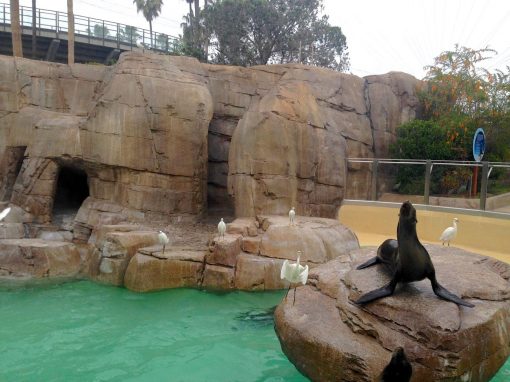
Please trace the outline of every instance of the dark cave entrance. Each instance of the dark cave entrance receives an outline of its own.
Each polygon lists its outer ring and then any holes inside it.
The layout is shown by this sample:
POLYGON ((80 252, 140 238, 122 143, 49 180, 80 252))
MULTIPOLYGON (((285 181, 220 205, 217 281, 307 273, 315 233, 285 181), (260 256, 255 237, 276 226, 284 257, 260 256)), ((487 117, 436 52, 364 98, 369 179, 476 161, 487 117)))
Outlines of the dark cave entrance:
POLYGON ((72 167, 61 167, 59 172, 53 206, 53 223, 61 225, 67 223, 71 224, 78 210, 81 206, 83 202, 89 195, 88 179, 85 171, 72 167))
POLYGON ((209 126, 208 137, 208 171, 207 194, 207 215, 209 220, 215 221, 222 217, 232 221, 234 214, 234 199, 228 193, 227 185, 228 175, 228 157, 230 144, 232 135, 238 122, 238 118, 228 118, 224 116, 214 116, 209 126))

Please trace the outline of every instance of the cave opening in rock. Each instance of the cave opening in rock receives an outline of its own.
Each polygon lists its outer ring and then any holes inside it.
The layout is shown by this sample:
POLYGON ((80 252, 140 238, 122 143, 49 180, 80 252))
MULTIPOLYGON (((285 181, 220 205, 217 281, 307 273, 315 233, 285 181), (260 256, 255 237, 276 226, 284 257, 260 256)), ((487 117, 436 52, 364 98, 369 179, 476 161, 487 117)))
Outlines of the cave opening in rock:
POLYGON ((226 128, 222 125, 212 123, 209 129, 208 142, 208 171, 207 194, 207 216, 214 221, 221 217, 228 218, 234 216, 234 200, 228 193, 227 187, 228 171, 228 154, 231 136, 225 132, 226 128))
POLYGON ((53 222, 56 224, 70 223, 74 218, 78 210, 81 206, 83 202, 89 195, 88 181, 86 172, 80 169, 69 167, 61 167, 59 171, 53 207, 53 222))

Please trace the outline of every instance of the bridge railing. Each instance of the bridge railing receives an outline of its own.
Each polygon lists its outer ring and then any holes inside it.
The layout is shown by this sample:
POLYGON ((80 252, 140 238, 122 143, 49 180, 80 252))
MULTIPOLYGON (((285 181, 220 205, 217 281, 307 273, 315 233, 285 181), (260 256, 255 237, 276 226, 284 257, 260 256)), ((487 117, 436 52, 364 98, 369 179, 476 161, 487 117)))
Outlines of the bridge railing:
MULTIPOLYGON (((106 42, 112 43, 116 43, 118 47, 126 45, 133 48, 142 44, 145 48, 157 50, 169 53, 175 52, 178 41, 176 37, 153 31, 152 36, 149 30, 115 22, 83 16, 74 14, 75 36, 83 37, 87 39, 89 43, 97 45, 105 45, 106 42)), ((68 17, 67 13, 58 11, 36 8, 36 22, 37 34, 41 36, 41 32, 46 32, 55 33, 55 38, 63 38, 62 34, 66 35, 68 31, 68 17)), ((10 4, 0 2, 0 30, 6 31, 11 23, 10 4)), ((23 30, 32 29, 32 7, 20 6, 20 23, 23 30)))

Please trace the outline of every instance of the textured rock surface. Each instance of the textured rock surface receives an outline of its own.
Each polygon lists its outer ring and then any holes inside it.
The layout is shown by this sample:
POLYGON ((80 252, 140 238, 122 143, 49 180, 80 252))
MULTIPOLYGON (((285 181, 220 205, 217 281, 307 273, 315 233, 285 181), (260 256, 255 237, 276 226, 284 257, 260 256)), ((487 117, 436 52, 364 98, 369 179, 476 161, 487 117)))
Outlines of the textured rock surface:
MULTIPOLYGON (((83 204, 75 223, 74 239, 85 243, 92 230, 100 224, 114 224, 147 220, 195 219, 206 211, 208 197, 211 208, 235 209, 236 216, 255 216, 261 214, 284 214, 294 205, 300 215, 333 217, 346 191, 344 181, 345 157, 369 157, 385 154, 398 124, 414 117, 417 110, 415 88, 420 82, 402 72, 363 78, 322 69, 297 65, 278 65, 243 68, 201 64, 192 58, 133 53, 124 53, 116 65, 111 67, 76 65, 71 66, 0 56, 0 198, 22 208, 19 222, 49 223, 52 218, 61 170, 67 168, 81 170, 86 175, 89 198, 83 204)), ((349 165, 349 196, 364 196, 370 188, 370 173, 366 166, 349 165)))
MULTIPOLYGON (((98 263, 97 271, 92 275, 95 280, 106 283, 120 286, 124 284, 124 276, 128 265, 131 259, 141 247, 149 247, 158 243, 158 233, 153 231, 130 231, 128 232, 112 232, 106 233, 105 237, 99 242, 98 249, 94 253, 94 261, 98 263)), ((121 225, 120 229, 124 228, 121 225)))
POLYGON ((0 281, 22 281, 55 280, 68 279, 77 277, 81 269, 81 259, 79 251, 74 244, 66 242, 51 241, 47 241, 36 239, 6 239, 0 241, 0 281))
POLYGON ((164 219, 174 215, 199 216, 206 208, 207 156, 207 132, 212 113, 211 95, 203 80, 205 74, 197 61, 184 58, 131 53, 123 55, 115 67, 89 67, 85 65, 70 66, 4 57, 0 58, 0 81, 5 82, 0 95, 6 102, 0 105, 0 166, 0 173, 6 180, 0 189, 0 197, 6 198, 34 216, 37 222, 50 222, 60 168, 67 167, 80 169, 86 173, 92 208, 99 202, 113 203, 120 209, 136 212, 141 215, 133 218, 164 219), (193 69, 201 74, 201 82, 197 73, 190 73, 193 69), (181 71, 178 66, 187 67, 187 71, 181 71))
POLYGON ((285 353, 300 370, 315 381, 373 381, 381 372, 395 347, 402 346, 413 366, 413 381, 452 380, 488 381, 505 361, 510 353, 510 300, 509 265, 457 249, 426 245, 434 263, 438 280, 444 287, 475 304, 475 308, 459 307, 434 295, 428 280, 397 287, 395 294, 360 307, 350 302, 361 294, 385 284, 390 278, 377 266, 361 270, 352 270, 360 263, 375 255, 375 248, 360 249, 311 270, 308 285, 297 289, 296 305, 290 299, 280 305, 275 312, 276 329, 285 353))
POLYGON ((197 287, 200 283, 202 277, 204 266, 203 260, 205 255, 204 251, 176 250, 168 249, 163 256, 159 250, 144 248, 131 259, 126 271, 124 281, 127 288, 135 291, 142 292, 171 288, 186 287, 197 287))
MULTIPOLYGON (((111 281, 124 279, 124 284, 127 288, 137 291, 148 291, 160 289, 182 287, 198 287, 223 290, 237 289, 246 290, 271 290, 285 288, 287 283, 280 278, 280 269, 285 258, 295 260, 298 249, 304 252, 301 261, 313 267, 339 256, 344 256, 352 250, 359 248, 356 236, 348 229, 335 220, 297 216, 295 226, 289 227, 287 218, 272 216, 264 216, 257 219, 240 218, 228 225, 228 232, 224 238, 214 237, 210 242, 209 248, 170 246, 162 254, 161 247, 140 248, 131 259, 123 277, 119 262, 127 259, 124 248, 119 248, 123 257, 115 258, 117 252, 112 249, 112 256, 102 256, 103 270, 99 265, 99 272, 108 273, 111 281), (257 243, 247 245, 242 243, 257 243), (273 231, 279 232, 274 236, 273 231)), ((139 243, 136 237, 143 237, 147 234, 138 231, 114 233, 110 231, 117 226, 110 226, 92 235, 91 241, 96 241, 98 248, 108 249, 108 237, 135 237, 128 241, 139 243)), ((122 226, 118 229, 129 230, 134 226, 122 226)))

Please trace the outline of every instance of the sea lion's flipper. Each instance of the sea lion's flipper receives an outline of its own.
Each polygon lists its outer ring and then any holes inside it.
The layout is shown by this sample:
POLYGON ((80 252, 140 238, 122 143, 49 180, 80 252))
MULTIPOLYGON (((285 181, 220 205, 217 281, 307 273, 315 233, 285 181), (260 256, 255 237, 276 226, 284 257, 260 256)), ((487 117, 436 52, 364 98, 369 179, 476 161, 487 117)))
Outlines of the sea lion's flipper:
POLYGON ((474 305, 460 298, 443 287, 439 284, 435 278, 434 276, 431 280, 432 288, 435 294, 439 297, 457 304, 460 305, 472 308, 474 305))
POLYGON ((378 257, 374 257, 372 258, 358 266, 356 269, 360 270, 377 264, 381 262, 381 261, 378 257))
POLYGON ((369 292, 363 295, 357 300, 354 302, 357 304, 364 304, 384 297, 392 295, 394 291, 398 281, 396 274, 391 281, 386 285, 382 287, 369 292))

